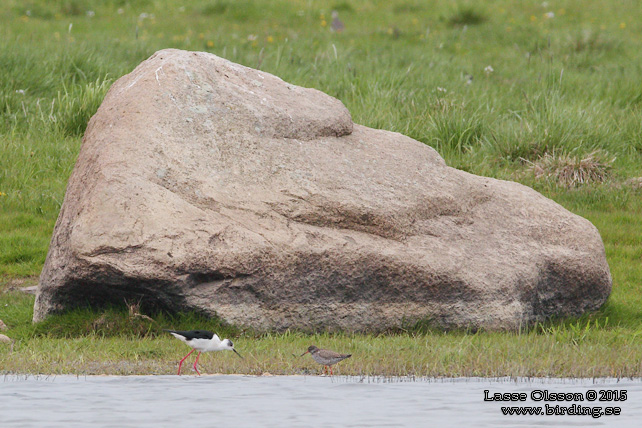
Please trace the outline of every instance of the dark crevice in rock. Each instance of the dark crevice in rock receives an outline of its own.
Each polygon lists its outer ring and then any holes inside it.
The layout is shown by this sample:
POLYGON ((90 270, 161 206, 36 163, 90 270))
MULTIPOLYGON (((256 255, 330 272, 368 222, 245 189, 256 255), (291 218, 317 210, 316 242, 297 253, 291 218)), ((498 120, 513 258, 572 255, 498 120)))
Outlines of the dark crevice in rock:
POLYGON ((85 256, 92 257, 108 254, 114 254, 129 253, 141 248, 143 247, 142 243, 137 245, 131 245, 124 247, 119 248, 110 246, 101 246, 85 256))
POLYGON ((245 278, 251 276, 250 274, 238 273, 228 273, 220 271, 207 271, 205 272, 197 272, 188 274, 187 283, 191 286, 199 285, 204 284, 215 283, 221 281, 230 280, 240 278, 245 278))
POLYGON ((285 207, 281 204, 273 203, 267 203, 275 212, 290 221, 316 227, 351 230, 376 236, 380 238, 403 242, 409 235, 399 229, 392 220, 369 211, 357 212, 347 207, 343 207, 338 204, 332 204, 328 201, 318 205, 301 197, 296 198, 311 206, 305 210, 300 207, 285 207))

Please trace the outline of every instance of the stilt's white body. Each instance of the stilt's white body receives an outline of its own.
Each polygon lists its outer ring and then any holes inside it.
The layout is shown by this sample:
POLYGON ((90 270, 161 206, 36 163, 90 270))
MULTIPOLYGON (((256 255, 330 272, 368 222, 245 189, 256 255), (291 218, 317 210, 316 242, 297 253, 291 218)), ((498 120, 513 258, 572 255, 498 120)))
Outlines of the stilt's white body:
POLYGON ((219 335, 214 334, 211 339, 194 338, 190 340, 183 336, 179 334, 174 332, 170 332, 173 336, 195 349, 201 352, 220 351, 229 349, 228 339, 222 340, 217 336, 219 335))
POLYGON ((200 373, 197 368, 197 364, 201 353, 204 352, 230 350, 234 352, 242 358, 238 352, 234 348, 232 341, 228 339, 221 340, 217 335, 208 331, 201 330, 183 331, 166 330, 176 338, 193 348, 179 363, 178 374, 180 375, 182 364, 187 357, 195 350, 199 351, 193 366, 195 371, 200 375, 200 373))

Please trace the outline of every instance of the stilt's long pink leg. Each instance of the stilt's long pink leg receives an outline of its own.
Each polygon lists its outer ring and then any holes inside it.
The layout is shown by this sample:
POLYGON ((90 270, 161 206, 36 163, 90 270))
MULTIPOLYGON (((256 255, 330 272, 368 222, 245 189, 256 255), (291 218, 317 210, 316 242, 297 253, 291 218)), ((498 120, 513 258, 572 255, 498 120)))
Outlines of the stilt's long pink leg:
POLYGON ((178 375, 180 375, 181 371, 181 367, 185 359, 187 359, 195 350, 196 349, 192 349, 192 351, 191 351, 180 361, 178 371, 178 375))
POLYGON ((196 371, 199 376, 201 375, 197 368, 197 364, 200 356, 201 354, 200 350, 199 353, 198 353, 195 361, 193 367, 195 371, 196 371))

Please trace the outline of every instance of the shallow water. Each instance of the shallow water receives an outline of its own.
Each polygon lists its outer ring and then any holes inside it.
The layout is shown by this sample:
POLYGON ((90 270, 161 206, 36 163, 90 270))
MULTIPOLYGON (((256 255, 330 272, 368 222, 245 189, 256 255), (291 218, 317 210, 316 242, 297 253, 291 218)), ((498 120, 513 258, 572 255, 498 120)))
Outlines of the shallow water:
POLYGON ((481 427, 514 426, 600 426, 639 427, 642 414, 642 381, 605 379, 589 380, 549 379, 479 379, 475 378, 429 379, 296 376, 260 377, 244 376, 98 376, 86 377, 64 376, 4 376, 0 381, 0 427, 24 428, 29 427, 160 427, 187 426, 191 428, 219 426, 301 427, 306 426, 376 427, 469 426, 481 427), (595 418, 589 415, 522 415, 504 416, 501 406, 534 406, 543 408, 547 405, 552 406, 619 407, 622 414, 595 418), (486 389, 490 398, 496 393, 526 393, 527 401, 511 402, 484 401, 486 389), (531 394, 538 398, 543 393, 574 393, 585 401, 552 401, 550 396, 541 401, 533 401, 531 394), (595 401, 586 400, 594 394, 588 391, 595 391, 595 401))

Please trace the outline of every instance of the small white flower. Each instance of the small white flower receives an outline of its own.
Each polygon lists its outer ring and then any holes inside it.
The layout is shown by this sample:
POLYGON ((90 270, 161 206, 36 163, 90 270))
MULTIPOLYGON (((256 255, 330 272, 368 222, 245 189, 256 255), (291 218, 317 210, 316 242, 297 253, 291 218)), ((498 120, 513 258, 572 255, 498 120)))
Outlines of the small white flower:
POLYGON ((442 87, 437 87, 437 91, 439 92, 446 93, 447 91, 448 90, 442 87))
POLYGON ((547 1, 545 1, 540 5, 544 8, 547 8, 549 4, 547 1))
POLYGON ((257 40, 258 36, 254 34, 249 34, 247 38, 249 41, 253 41, 257 40))
POLYGON ((15 92, 22 95, 25 95, 25 90, 23 89, 18 89, 20 90, 16 90, 15 92))
POLYGON ((140 20, 143 20, 150 17, 150 15, 148 13, 144 12, 140 14, 139 17, 140 20))
POLYGON ((555 17, 554 11, 553 13, 552 11, 550 12, 545 13, 545 17, 549 19, 551 19, 555 17))
POLYGON ((489 75, 494 72, 493 66, 489 65, 484 68, 484 73, 485 71, 486 75, 489 75))
POLYGON ((87 11, 86 12, 86 16, 91 18, 95 16, 95 12, 91 10, 87 11))
POLYGON ((119 8, 118 10, 117 8, 117 13, 120 14, 124 14, 124 10, 123 8, 119 8))

